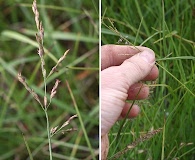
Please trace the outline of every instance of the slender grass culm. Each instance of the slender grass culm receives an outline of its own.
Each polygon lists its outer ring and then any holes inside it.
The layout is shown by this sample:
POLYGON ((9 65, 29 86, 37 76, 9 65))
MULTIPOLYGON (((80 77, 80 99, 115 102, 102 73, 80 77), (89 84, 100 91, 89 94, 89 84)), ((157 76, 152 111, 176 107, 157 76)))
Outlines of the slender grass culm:
MULTIPOLYGON (((44 53, 44 49, 43 45, 44 39, 43 41, 44 35, 44 28, 41 21, 39 19, 39 14, 37 6, 36 0, 33 1, 32 9, 35 16, 35 20, 36 26, 38 31, 35 36, 36 36, 36 40, 38 44, 38 54, 40 58, 41 64, 41 69, 43 78, 44 88, 44 96, 43 101, 42 103, 38 95, 34 90, 30 88, 25 79, 21 74, 22 73, 18 73, 18 80, 24 85, 27 90, 34 98, 40 105, 44 112, 45 113, 47 130, 48 143, 49 153, 49 159, 52 160, 52 146, 51 137, 56 134, 66 126, 67 126, 72 119, 77 117, 77 115, 74 115, 71 117, 59 127, 58 126, 50 129, 50 126, 48 114, 48 109, 51 103, 52 98, 54 97, 57 91, 58 85, 59 87, 60 80, 56 79, 55 85, 53 87, 51 91, 49 99, 47 96, 47 79, 55 72, 57 67, 65 58, 69 50, 66 51, 63 56, 59 59, 57 63, 51 70, 47 77, 47 73, 45 68, 44 53)), ((30 158, 32 159, 32 156, 28 145, 25 139, 26 138, 24 138, 26 146, 27 147, 30 158)), ((74 130, 72 129, 68 129, 67 131, 74 130)))

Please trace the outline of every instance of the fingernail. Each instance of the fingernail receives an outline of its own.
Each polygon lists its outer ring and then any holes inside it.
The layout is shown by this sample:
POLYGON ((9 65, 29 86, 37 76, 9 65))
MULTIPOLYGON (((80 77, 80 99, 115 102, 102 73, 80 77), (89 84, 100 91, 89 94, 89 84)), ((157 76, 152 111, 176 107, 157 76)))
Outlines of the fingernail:
POLYGON ((149 63, 153 64, 155 60, 155 56, 153 52, 145 51, 144 51, 140 53, 140 57, 145 61, 148 63, 149 63))

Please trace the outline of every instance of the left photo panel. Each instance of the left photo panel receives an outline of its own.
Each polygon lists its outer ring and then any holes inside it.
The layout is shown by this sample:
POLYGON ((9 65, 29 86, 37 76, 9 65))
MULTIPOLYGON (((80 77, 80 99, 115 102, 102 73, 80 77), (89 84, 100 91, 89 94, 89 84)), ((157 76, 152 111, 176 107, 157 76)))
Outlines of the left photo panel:
POLYGON ((40 0, 8 0, 6 1, 0 1, 0 102, 0 159, 3 160, 11 159, 20 160, 28 159, 33 160, 78 160, 82 159, 89 160, 94 160, 99 159, 99 1, 89 0, 84 0, 80 1, 74 0, 69 1, 67 0, 52 1, 40 0))

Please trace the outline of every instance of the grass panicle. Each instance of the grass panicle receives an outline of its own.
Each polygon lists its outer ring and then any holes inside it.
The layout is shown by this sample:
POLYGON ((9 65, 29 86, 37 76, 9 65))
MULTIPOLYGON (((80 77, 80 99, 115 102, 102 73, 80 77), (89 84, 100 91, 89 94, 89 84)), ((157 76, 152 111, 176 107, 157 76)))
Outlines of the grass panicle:
POLYGON ((155 135, 159 133, 161 130, 162 132, 162 128, 159 128, 159 129, 151 131, 143 135, 138 139, 137 140, 132 142, 131 144, 127 145, 126 149, 127 148, 130 149, 137 147, 135 146, 137 145, 141 142, 143 142, 150 139, 151 138, 155 135))
POLYGON ((119 156, 121 156, 130 150, 134 148, 141 143, 147 140, 149 140, 155 135, 162 131, 162 128, 159 128, 159 129, 148 132, 146 134, 142 135, 140 135, 142 136, 126 146, 125 148, 118 152, 112 157, 110 158, 113 159, 117 159, 121 157, 119 156))
MULTIPOLYGON (((37 27, 38 33, 36 33, 36 39, 39 47, 38 50, 38 54, 40 58, 41 62, 41 68, 44 81, 44 98, 43 100, 44 106, 41 102, 38 96, 27 84, 24 77, 20 74, 22 73, 18 73, 18 79, 32 95, 36 101, 38 101, 44 111, 46 117, 47 129, 48 138, 49 150, 49 156, 50 160, 52 160, 52 150, 51 137, 60 131, 66 126, 69 124, 72 119, 77 117, 77 115, 75 115, 71 117, 58 129, 58 126, 50 129, 50 126, 48 114, 47 110, 50 104, 52 99, 56 94, 58 86, 60 82, 60 80, 56 79, 55 85, 53 87, 51 91, 50 98, 50 102, 48 105, 47 102, 47 92, 46 94, 47 88, 47 81, 46 83, 47 78, 45 66, 44 55, 44 49, 43 44, 44 40, 44 28, 41 21, 39 21, 39 14, 36 0, 33 1, 32 9, 35 16, 35 22, 37 27)), ((48 76, 48 77, 52 75, 55 71, 57 67, 65 58, 69 50, 67 50, 62 57, 58 60, 57 64, 53 67, 48 76)), ((74 129, 67 129, 66 132, 76 130, 74 129)))

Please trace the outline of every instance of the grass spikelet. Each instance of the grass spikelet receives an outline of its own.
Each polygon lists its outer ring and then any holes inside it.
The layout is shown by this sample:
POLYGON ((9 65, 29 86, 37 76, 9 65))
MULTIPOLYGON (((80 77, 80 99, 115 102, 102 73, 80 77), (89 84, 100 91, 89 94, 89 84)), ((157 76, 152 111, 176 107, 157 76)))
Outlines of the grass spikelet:
POLYGON ((51 136, 51 137, 60 132, 61 131, 63 135, 66 131, 67 132, 74 131, 78 129, 72 128, 67 129, 65 130, 61 130, 68 125, 69 125, 72 120, 73 119, 79 117, 76 115, 74 115, 72 116, 66 121, 60 126, 62 127, 55 126, 57 127, 51 128, 50 132, 51 136))
POLYGON ((48 97, 44 96, 44 105, 45 109, 47 105, 47 98, 48 97))
POLYGON ((39 20, 39 13, 37 8, 37 4, 36 0, 34 0, 33 3, 32 8, 33 12, 35 15, 35 20, 38 31, 39 29, 39 23, 40 25, 39 20))
POLYGON ((68 125, 72 119, 79 117, 76 115, 74 115, 70 117, 61 127, 62 128, 68 125))
POLYGON ((53 127, 51 128, 50 133, 52 135, 54 135, 56 132, 58 128, 58 126, 54 127, 53 129, 53 127))
POLYGON ((55 71, 56 73, 56 69, 59 64, 64 60, 69 51, 68 49, 58 61, 56 65, 52 68, 48 76, 48 77, 51 76, 55 71))
POLYGON ((60 82, 60 80, 56 79, 56 81, 54 87, 52 89, 50 96, 50 102, 51 100, 55 95, 57 91, 57 88, 60 82))
POLYGON ((23 84, 26 89, 34 98, 41 106, 43 109, 42 104, 40 100, 39 97, 28 85, 25 80, 25 78, 20 74, 22 73, 18 73, 18 80, 23 84))

